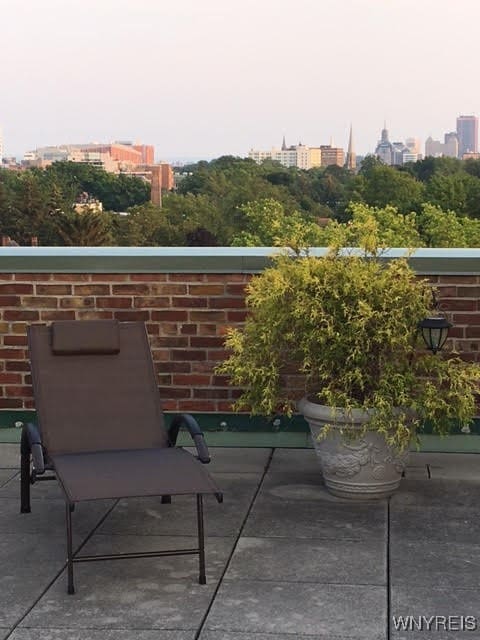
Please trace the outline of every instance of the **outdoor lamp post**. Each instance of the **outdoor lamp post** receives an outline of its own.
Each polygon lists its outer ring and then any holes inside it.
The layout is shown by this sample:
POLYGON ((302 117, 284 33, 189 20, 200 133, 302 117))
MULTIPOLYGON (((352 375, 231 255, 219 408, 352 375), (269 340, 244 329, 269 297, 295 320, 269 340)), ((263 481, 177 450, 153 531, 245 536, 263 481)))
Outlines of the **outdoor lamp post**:
POLYGON ((428 317, 419 322, 418 327, 422 334, 423 339, 428 349, 432 351, 434 355, 443 347, 448 336, 448 331, 453 325, 443 317, 437 317, 428 317))

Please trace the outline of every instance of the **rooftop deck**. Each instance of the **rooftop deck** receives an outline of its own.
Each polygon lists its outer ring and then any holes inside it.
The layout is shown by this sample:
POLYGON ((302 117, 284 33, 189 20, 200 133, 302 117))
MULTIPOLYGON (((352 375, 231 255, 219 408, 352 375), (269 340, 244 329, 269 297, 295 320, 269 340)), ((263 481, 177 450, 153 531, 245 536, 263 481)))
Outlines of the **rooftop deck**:
MULTIPOLYGON (((226 496, 223 506, 210 499, 206 502, 207 586, 197 585, 197 558, 179 557, 76 564, 76 595, 66 595, 64 505, 59 487, 53 481, 33 486, 32 514, 19 514, 18 444, 0 445, 0 639, 19 640, 239 640, 391 640, 423 638, 480 638, 480 630, 472 630, 472 618, 480 619, 480 456, 465 454, 413 453, 400 491, 389 501, 354 504, 328 495, 322 484, 314 452, 310 449, 255 448, 214 448, 210 469, 226 496), (393 616, 445 616, 451 632, 442 631, 441 617, 431 631, 396 631, 393 616)), ((188 498, 176 498, 170 506, 152 498, 79 504, 74 514, 75 546, 94 553, 158 549, 189 542, 194 526, 194 502, 188 498)))

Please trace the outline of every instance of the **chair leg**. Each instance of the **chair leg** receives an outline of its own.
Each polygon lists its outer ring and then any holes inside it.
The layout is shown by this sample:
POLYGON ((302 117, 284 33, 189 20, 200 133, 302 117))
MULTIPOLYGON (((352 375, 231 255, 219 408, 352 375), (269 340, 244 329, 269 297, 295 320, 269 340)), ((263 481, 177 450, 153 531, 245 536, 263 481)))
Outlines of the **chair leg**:
POLYGON ((72 519, 71 515, 74 508, 73 504, 66 503, 66 521, 67 543, 67 594, 74 594, 75 590, 74 588, 73 569, 73 554, 72 531, 72 519))
POLYGON ((199 560, 199 584, 206 585, 205 553, 204 536, 203 502, 202 494, 197 494, 197 512, 198 534, 199 560))
POLYGON ((29 449, 25 449, 22 442, 21 454, 20 473, 20 492, 21 504, 20 513, 31 513, 30 492, 30 453, 29 449))
POLYGON ((161 498, 161 503, 164 504, 171 504, 172 500, 171 499, 171 495, 163 495, 161 498))

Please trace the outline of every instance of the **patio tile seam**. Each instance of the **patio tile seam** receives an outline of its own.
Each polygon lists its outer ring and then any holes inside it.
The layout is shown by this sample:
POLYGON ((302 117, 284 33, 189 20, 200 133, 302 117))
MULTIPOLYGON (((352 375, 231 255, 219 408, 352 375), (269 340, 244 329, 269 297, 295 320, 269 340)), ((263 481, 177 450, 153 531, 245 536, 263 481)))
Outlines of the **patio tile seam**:
POLYGON ((264 466, 264 469, 252 498, 251 498, 249 506, 242 522, 239 528, 238 533, 217 584, 213 593, 206 611, 201 620, 195 635, 195 640, 199 639, 224 579, 232 560, 234 554, 236 550, 246 524, 260 491, 273 459, 275 448, 272 447, 268 458, 264 466))
POLYGON ((309 579, 294 579, 268 578, 254 577, 256 578, 248 577, 239 577, 235 576, 234 578, 230 578, 226 577, 223 581, 231 583, 244 582, 254 582, 282 584, 312 584, 326 586, 357 587, 376 587, 385 589, 386 585, 385 583, 370 582, 354 582, 356 583, 345 582, 325 581, 309 579))
MULTIPOLYGON (((16 629, 21 626, 22 621, 27 617, 38 603, 63 573, 66 567, 66 560, 64 560, 60 569, 47 584, 40 594, 20 617, 12 627, 6 639, 7 640, 16 629)), ((119 501, 117 499, 114 503, 98 521, 96 525, 92 528, 91 532, 86 534, 84 539, 75 548, 74 554, 75 556, 90 539, 93 535, 95 531, 104 521, 119 501)))

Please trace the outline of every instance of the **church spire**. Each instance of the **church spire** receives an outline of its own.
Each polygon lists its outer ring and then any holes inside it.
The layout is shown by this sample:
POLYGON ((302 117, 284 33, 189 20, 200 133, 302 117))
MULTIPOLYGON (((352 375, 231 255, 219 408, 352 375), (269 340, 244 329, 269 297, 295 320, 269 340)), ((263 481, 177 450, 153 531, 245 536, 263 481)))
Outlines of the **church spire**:
POLYGON ((287 149, 286 141, 285 138, 285 134, 283 137, 282 148, 281 146, 282 151, 288 150, 287 149))
POLYGON ((345 166, 350 170, 355 171, 356 167, 356 156, 353 145, 353 140, 352 125, 350 125, 350 129, 348 147, 345 166))

